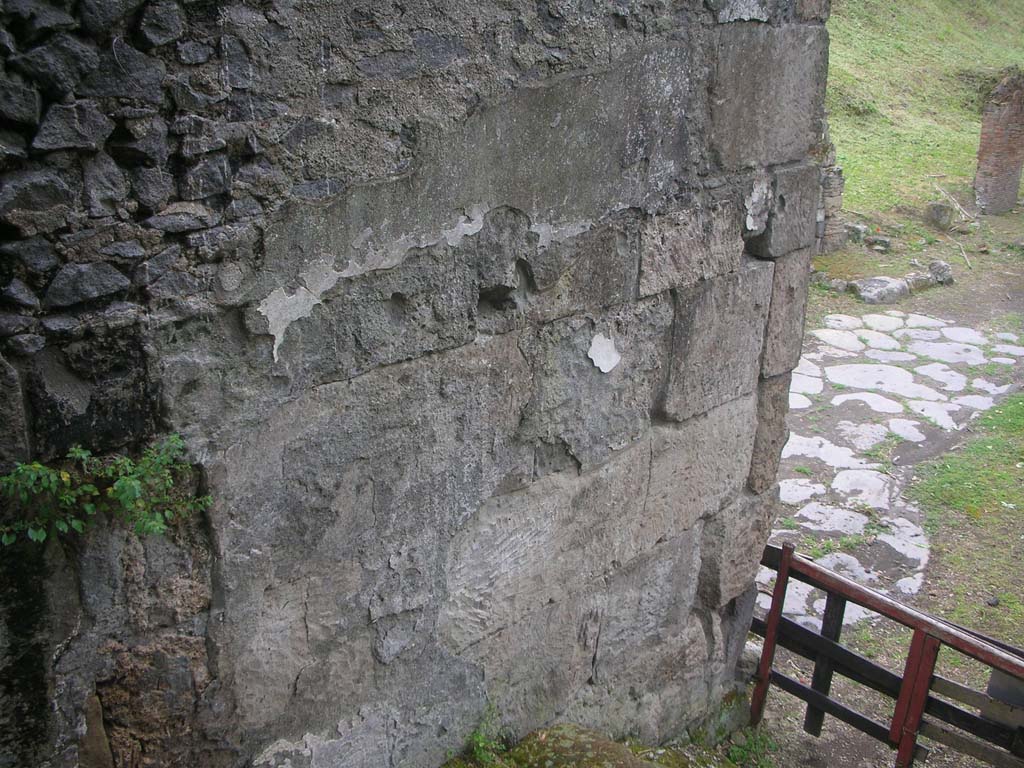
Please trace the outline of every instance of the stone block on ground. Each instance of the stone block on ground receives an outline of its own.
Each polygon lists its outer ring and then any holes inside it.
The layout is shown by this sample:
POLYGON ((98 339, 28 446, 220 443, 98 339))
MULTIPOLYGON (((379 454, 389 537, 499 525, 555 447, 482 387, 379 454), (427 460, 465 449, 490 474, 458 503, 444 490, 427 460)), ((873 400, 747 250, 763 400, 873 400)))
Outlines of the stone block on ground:
POLYGON ((888 304, 895 303, 909 295, 910 287, 905 279, 880 276, 852 281, 849 283, 850 289, 856 296, 866 303, 871 304, 888 304))

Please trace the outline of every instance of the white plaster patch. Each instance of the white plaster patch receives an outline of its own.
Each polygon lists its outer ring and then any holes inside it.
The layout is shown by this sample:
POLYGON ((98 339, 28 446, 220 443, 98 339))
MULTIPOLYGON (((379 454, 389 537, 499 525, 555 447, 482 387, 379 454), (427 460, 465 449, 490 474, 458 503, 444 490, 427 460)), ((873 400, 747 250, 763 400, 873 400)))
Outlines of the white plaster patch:
POLYGON ((856 332, 857 337, 871 348, 881 350, 896 350, 900 349, 900 342, 888 335, 874 330, 865 329, 856 332))
POLYGON ((916 355, 901 351, 893 351, 874 349, 870 349, 865 352, 865 356, 871 359, 886 363, 905 362, 911 362, 918 359, 916 355))
POLYGON ((804 395, 797 393, 791 393, 789 395, 789 408, 792 410, 800 410, 808 408, 812 405, 812 401, 804 395))
POLYGON ((802 357, 794 371, 794 373, 810 376, 820 377, 822 374, 820 366, 817 365, 809 361, 806 357, 802 357))
POLYGON ((969 365, 979 365, 986 362, 985 354, 976 346, 952 342, 938 342, 916 341, 908 346, 910 352, 948 363, 965 363, 969 365))
POLYGON ((894 331, 899 328, 903 327, 904 323, 901 317, 878 314, 868 314, 863 316, 862 320, 867 327, 874 330, 887 333, 894 331))
POLYGON ((943 395, 929 387, 916 383, 912 374, 904 369, 894 366, 879 364, 849 364, 827 367, 824 374, 831 382, 858 389, 881 391, 908 398, 939 401, 948 399, 943 395))
POLYGON ((819 329, 812 331, 813 335, 830 346, 849 352, 859 352, 864 350, 866 345, 858 339, 856 335, 849 330, 827 329, 819 329))
POLYGON ((837 473, 832 483, 832 489, 845 496, 849 500, 858 502, 879 510, 888 510, 890 505, 891 482, 888 477, 880 472, 867 470, 846 470, 837 473))
POLYGON ((909 338, 914 340, 929 341, 937 340, 942 338, 941 333, 933 330, 917 329, 911 329, 903 328, 893 332, 893 336, 899 338, 909 338))
POLYGON ((915 412, 930 420, 945 431, 954 431, 958 429, 957 425, 950 415, 960 410, 961 406, 948 403, 938 403, 915 400, 908 402, 908 406, 915 412))
POLYGON ((869 520, 866 515, 839 507, 823 504, 819 502, 811 502, 799 510, 795 515, 803 528, 814 531, 836 533, 846 535, 862 534, 869 520))
POLYGON ((782 457, 801 456, 817 459, 834 468, 877 468, 876 464, 871 464, 855 456, 853 450, 838 446, 822 437, 804 437, 792 432, 783 450, 782 457))
POLYGON ((822 495, 826 493, 825 485, 806 478, 793 478, 779 481, 780 502, 787 505, 798 505, 817 495, 822 495))
POLYGON ((333 269, 333 263, 326 261, 312 263, 298 278, 299 286, 291 293, 280 287, 271 292, 258 306, 257 310, 267 318, 269 330, 274 337, 273 356, 277 362, 279 348, 289 325, 297 320, 310 316, 315 306, 321 304, 321 296, 338 282, 345 274, 333 269))
POLYGON ((918 314, 910 314, 906 319, 906 325, 911 328, 939 328, 948 325, 945 321, 918 314))
POLYGON ((968 395, 955 398, 952 402, 956 404, 964 406, 980 411, 984 411, 993 407, 995 403, 992 397, 981 395, 968 395))
POLYGON ((995 337, 1000 340, 1009 342, 1014 343, 1018 342, 1020 338, 1017 334, 1013 333, 1005 332, 995 333, 995 337))
POLYGON ((926 435, 918 429, 919 422, 905 419, 891 419, 889 422, 889 430, 906 441, 920 443, 926 441, 926 435))
POLYGON ((621 361, 621 356, 616 349, 613 340, 606 337, 602 334, 598 333, 593 337, 591 346, 588 352, 588 356, 602 373, 608 373, 614 369, 621 361))
POLYGON ((1024 346, 1001 344, 993 347, 993 351, 1005 355, 1011 355, 1015 357, 1019 357, 1024 356, 1024 346))
POLYGON ((999 386, 985 379, 979 378, 975 378, 971 383, 972 387, 992 395, 998 395, 1003 394, 1011 389, 1011 385, 999 386))
POLYGON ((915 372, 939 382, 942 384, 945 390, 956 392, 963 391, 967 383, 967 377, 941 363, 932 363, 914 368, 915 372))
POLYGON ((904 410, 903 406, 898 402, 875 393, 867 392, 860 392, 837 395, 831 400, 832 404, 837 406, 847 402, 856 401, 864 402, 870 408, 876 412, 889 414, 902 413, 904 410))
POLYGON ((973 329, 965 327, 948 327, 942 329, 941 333, 949 340, 966 344, 981 345, 987 345, 988 341, 986 337, 977 331, 973 329))
POLYGON ((797 373, 793 373, 792 377, 790 391, 791 393, 812 394, 818 394, 822 392, 823 388, 823 383, 822 379, 797 373))
POLYGON ((837 431, 852 445, 859 450, 865 451, 884 441, 889 433, 885 426, 871 423, 859 424, 845 420, 836 425, 837 431))
POLYGON ((824 317, 824 325, 829 329, 848 330, 860 329, 863 325, 861 319, 853 316, 841 314, 831 314, 824 317))
POLYGON ((549 247, 552 242, 557 243, 570 239, 589 230, 593 223, 588 220, 573 222, 562 222, 554 224, 546 223, 536 223, 531 225, 530 231, 539 235, 538 246, 543 249, 549 247))

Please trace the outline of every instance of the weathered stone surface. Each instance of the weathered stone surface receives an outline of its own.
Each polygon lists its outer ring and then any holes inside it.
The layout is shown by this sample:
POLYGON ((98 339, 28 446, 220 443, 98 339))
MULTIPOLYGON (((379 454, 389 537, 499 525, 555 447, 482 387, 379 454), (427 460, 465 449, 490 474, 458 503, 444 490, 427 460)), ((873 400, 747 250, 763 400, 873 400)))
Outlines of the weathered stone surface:
POLYGON ((783 374, 761 380, 758 385, 757 428, 747 485, 756 494, 761 494, 775 486, 782 450, 788 438, 788 430, 786 424, 791 376, 788 372, 783 374))
POLYGON ((84 202, 90 216, 96 217, 107 216, 116 213, 117 207, 125 201, 130 190, 127 178, 124 172, 107 153, 100 152, 86 161, 83 167, 83 184, 84 202))
POLYGON ((744 248, 738 211, 729 204, 710 208, 676 212, 653 217, 643 231, 640 270, 640 296, 649 296, 672 288, 683 287, 736 270, 740 264, 744 248))
POLYGON ((773 266, 768 262, 746 261, 738 272, 716 278, 677 292, 675 299, 676 314, 672 358, 664 406, 665 414, 674 420, 684 420, 754 390, 760 367, 760 355, 771 297, 773 266))
POLYGON ((800 358, 803 338, 807 291, 810 279, 813 249, 807 248, 775 260, 773 277, 772 294, 761 364, 761 374, 765 377, 773 377, 789 371, 796 367, 800 358))
POLYGON ((21 384, 21 379, 16 369, 0 355, 0 418, 6 427, 0 433, 0 472, 6 473, 12 469, 15 462, 29 461, 30 455, 30 448, 25 396, 21 384))
POLYGON ((196 203, 183 202, 171 204, 155 215, 147 219, 145 223, 152 228, 171 233, 187 232, 214 226, 220 221, 220 215, 205 206, 196 203))
POLYGON ((174 41, 181 37, 185 28, 185 17, 180 7, 175 2, 158 2, 146 7, 139 25, 139 30, 149 47, 161 46, 174 41))
POLYGON ((4 175, 0 187, 0 219, 13 224, 27 234, 34 234, 39 231, 48 232, 59 227, 75 201, 75 192, 64 175, 52 169, 17 171, 4 175))
POLYGON ((721 23, 737 21, 767 21, 771 18, 768 0, 707 0, 708 7, 715 11, 717 21, 721 23))
POLYGON ((11 337, 6 341, 7 349, 14 355, 27 357, 35 354, 45 348, 46 342, 46 338, 38 334, 21 334, 11 337))
POLYGON ((796 0, 796 12, 797 18, 808 21, 819 21, 823 22, 827 21, 830 14, 830 4, 831 0, 796 0))
POLYGON ((145 0, 81 0, 81 15, 84 26, 95 35, 102 37, 109 35, 114 25, 142 6, 145 0))
POLYGON ((818 140, 824 93, 825 72, 827 65, 827 34, 823 28, 811 26, 772 26, 750 23, 723 24, 716 28, 718 64, 712 87, 712 146, 723 166, 728 169, 777 164, 804 159, 818 140))
POLYGON ((884 276, 855 280, 850 283, 850 288, 855 295, 867 304, 879 304, 894 303, 909 295, 910 289, 905 279, 884 276))
POLYGON ((722 509, 720 513, 705 526, 701 546, 704 556, 701 577, 701 590, 709 604, 723 606, 749 589, 759 566, 762 552, 771 531, 771 526, 778 512, 778 490, 771 490, 759 495, 746 494, 722 509))
POLYGON ((773 190, 773 203, 764 235, 750 241, 748 246, 751 252, 763 258, 777 258, 796 250, 808 248, 816 242, 816 218, 821 194, 820 169, 812 165, 802 165, 776 171, 773 190))
POLYGON ((99 57, 94 46, 70 35, 62 33, 19 56, 12 58, 11 63, 16 69, 32 78, 45 89, 60 95, 65 94, 73 90, 85 74, 95 69, 99 62, 99 57))
POLYGON ((18 81, 8 76, 0 76, 0 115, 13 122, 29 125, 38 125, 40 114, 40 98, 37 90, 31 86, 18 81))
POLYGON ((130 281, 115 268, 105 263, 93 264, 66 264, 57 273, 46 292, 44 303, 47 308, 63 307, 119 293, 130 288, 130 281))
POLYGON ((114 123, 99 110, 93 101, 79 101, 72 105, 53 105, 47 112, 32 143, 33 149, 44 150, 71 149, 75 148, 93 150, 99 149, 114 128, 114 123))
POLYGON ((0 297, 6 301, 15 305, 32 310, 39 308, 39 301, 32 289, 20 279, 14 278, 0 293, 0 297))
POLYGON ((119 37, 111 40, 108 48, 102 52, 94 71, 85 78, 78 90, 78 94, 93 97, 114 97, 134 99, 159 106, 163 98, 163 80, 166 73, 166 66, 160 59, 143 54, 119 37))

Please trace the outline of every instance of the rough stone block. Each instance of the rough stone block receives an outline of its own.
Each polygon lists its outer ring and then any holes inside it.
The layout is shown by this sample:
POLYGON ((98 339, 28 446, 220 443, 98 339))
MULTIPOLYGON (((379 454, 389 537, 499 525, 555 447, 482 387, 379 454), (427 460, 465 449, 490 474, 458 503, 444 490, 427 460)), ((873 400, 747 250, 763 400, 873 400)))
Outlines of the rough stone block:
POLYGON ((712 84, 712 146, 724 168, 732 170, 762 165, 773 165, 804 159, 818 141, 823 104, 828 41, 824 27, 799 25, 777 27, 753 23, 735 23, 716 26, 718 61, 712 84))
POLYGON ((796 0, 796 14, 798 19, 805 21, 817 21, 824 22, 828 20, 830 13, 830 4, 831 0, 796 0))
POLYGON ((28 461, 30 457, 30 449, 25 395, 21 385, 21 377, 16 369, 0 355, 0 420, 5 426, 0 435, 0 473, 5 473, 12 469, 15 463, 28 461))
POLYGON ((741 235, 742 227, 738 210, 728 202, 712 208, 673 212, 653 217, 646 222, 642 234, 640 273, 640 296, 648 296, 673 288, 686 286, 734 271, 739 267, 744 247, 741 235))
POLYGON ((48 288, 44 301, 46 308, 65 307, 98 298, 110 296, 127 290, 130 286, 130 280, 117 270, 105 262, 91 264, 67 264, 60 269, 48 288))
POLYGON ((757 428, 747 485, 755 493, 762 493, 775 486, 782 450, 788 438, 788 430, 786 421, 791 374, 787 373, 764 379, 758 385, 757 410, 757 428))
POLYGON ((745 494, 733 503, 724 507, 719 514, 705 525, 701 544, 702 560, 700 591, 707 604, 722 607, 748 590, 753 582, 778 509, 778 493, 774 490, 759 495, 745 494))
POLYGON ((775 175, 773 201, 765 234, 748 242, 748 249, 757 256, 764 258, 776 258, 796 250, 813 246, 816 236, 816 220, 821 198, 820 169, 813 165, 802 165, 777 171, 775 175))
POLYGON ((757 381, 760 364, 760 354, 771 297, 773 268, 771 263, 748 260, 734 273, 702 282, 693 287, 677 291, 675 298, 675 325, 672 356, 664 406, 666 416, 680 421, 753 391, 757 381))
POLYGON ((805 248, 775 260, 772 294, 761 364, 761 374, 765 377, 776 376, 797 367, 801 353, 808 288, 810 278, 813 249, 805 248))
POLYGON ((93 101, 79 101, 71 105, 54 104, 47 112, 32 143, 34 149, 47 151, 62 149, 83 149, 95 151, 101 147, 114 128, 114 123, 102 113, 93 101))

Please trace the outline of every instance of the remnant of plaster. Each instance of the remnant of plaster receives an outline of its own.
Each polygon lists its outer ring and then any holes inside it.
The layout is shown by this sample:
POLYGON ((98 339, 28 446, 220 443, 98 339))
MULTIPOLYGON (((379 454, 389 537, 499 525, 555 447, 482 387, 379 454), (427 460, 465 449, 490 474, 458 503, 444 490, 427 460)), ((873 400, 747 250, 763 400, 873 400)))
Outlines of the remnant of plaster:
POLYGON ((605 335, 599 333, 593 337, 592 343, 588 352, 588 356, 593 362, 596 367, 604 373, 608 373, 614 369, 621 361, 621 356, 616 349, 613 340, 604 336, 605 335))
POLYGON ((553 242, 557 243, 569 239, 589 230, 594 222, 587 220, 572 222, 564 222, 556 224, 540 223, 532 224, 529 231, 539 235, 539 248, 547 248, 553 242))
POLYGON ((754 180, 751 191, 745 198, 745 208, 746 212, 745 227, 747 231, 757 235, 763 233, 767 225, 768 217, 771 206, 771 187, 769 175, 764 173, 758 175, 754 180))
POLYGON ((276 288, 258 305, 258 311, 267 318, 270 332, 274 337, 273 358, 277 362, 279 348, 289 325, 296 320, 309 316, 316 305, 320 304, 322 295, 336 284, 343 274, 334 270, 330 262, 316 262, 300 275, 298 288, 290 294, 283 288, 276 288))

